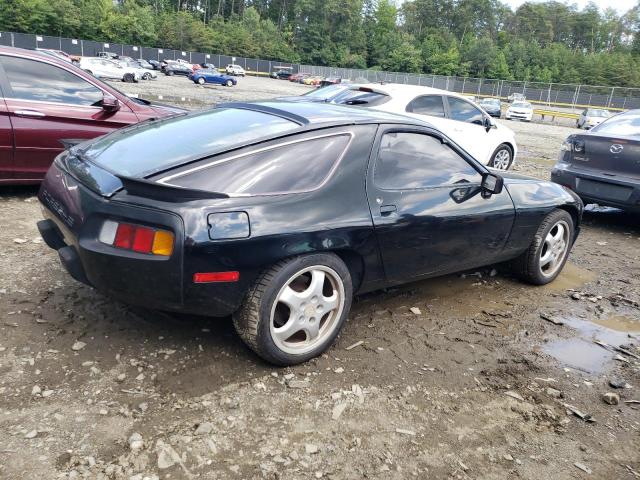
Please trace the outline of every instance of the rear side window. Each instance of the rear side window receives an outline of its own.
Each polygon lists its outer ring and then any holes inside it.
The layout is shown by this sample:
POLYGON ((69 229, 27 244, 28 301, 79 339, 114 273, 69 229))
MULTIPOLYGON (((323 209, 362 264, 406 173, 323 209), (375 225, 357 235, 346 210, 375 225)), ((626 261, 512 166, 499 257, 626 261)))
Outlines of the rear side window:
POLYGON ((6 74, 11 90, 7 95, 16 99, 43 102, 47 102, 86 106, 99 106, 103 97, 102 91, 85 80, 61 68, 42 62, 28 59, 6 56, 0 56, 0 61, 6 74))
POLYGON ((640 113, 631 113, 619 114, 604 121, 604 122, 592 129, 592 132, 596 132, 600 134, 606 134, 614 136, 618 135, 635 137, 640 139, 640 113))
POLYGON ((224 158, 190 172, 167 177, 166 183, 182 187, 231 194, 246 194, 257 195, 276 194, 311 191, 319 187, 329 176, 346 149, 351 138, 350 134, 342 134, 328 137, 324 137, 283 144, 234 157, 224 158))
POLYGON ((445 112, 442 96, 420 96, 411 101, 405 111, 413 113, 439 117, 445 117, 445 112))
POLYGON ((481 176, 470 164, 447 145, 442 143, 438 138, 424 134, 408 132, 385 133, 382 138, 374 172, 374 183, 382 189, 394 190, 415 189, 444 186, 456 184, 477 183, 481 181, 481 176))
POLYGON ((482 125, 483 121, 483 115, 481 111, 469 102, 453 97, 448 97, 448 100, 451 118, 453 120, 482 125))

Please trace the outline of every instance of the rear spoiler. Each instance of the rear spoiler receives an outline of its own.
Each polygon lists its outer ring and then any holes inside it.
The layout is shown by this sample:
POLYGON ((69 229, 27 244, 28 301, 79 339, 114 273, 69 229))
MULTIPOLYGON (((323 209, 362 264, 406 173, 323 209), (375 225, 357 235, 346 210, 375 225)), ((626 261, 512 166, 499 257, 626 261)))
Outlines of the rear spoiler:
POLYGON ((229 195, 217 192, 211 192, 195 189, 190 189, 164 184, 142 179, 135 179, 127 177, 118 177, 122 184, 124 190, 130 195, 141 196, 167 202, 174 202, 205 199, 220 199, 229 198, 229 195))
POLYGON ((152 181, 117 175, 82 158, 80 152, 76 152, 76 156, 67 152, 56 159, 56 163, 63 169, 92 191, 108 199, 118 192, 124 190, 130 195, 141 196, 168 202, 176 202, 203 199, 216 199, 229 198, 228 194, 193 189, 189 189, 158 183, 152 181))

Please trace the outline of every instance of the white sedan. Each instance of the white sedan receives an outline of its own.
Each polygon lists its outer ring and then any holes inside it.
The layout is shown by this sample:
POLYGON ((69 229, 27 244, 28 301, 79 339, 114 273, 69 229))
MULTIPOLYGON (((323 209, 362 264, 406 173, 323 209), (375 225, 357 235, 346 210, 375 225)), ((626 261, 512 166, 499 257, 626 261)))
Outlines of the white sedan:
POLYGON ((533 108, 530 102, 514 101, 508 108, 504 117, 508 120, 516 119, 519 120, 524 120, 528 122, 532 121, 533 113, 533 108))
POLYGON ((352 87, 357 92, 347 97, 342 103, 372 108, 406 115, 425 120, 444 133, 481 163, 497 169, 506 170, 512 166, 517 154, 517 146, 514 132, 503 125, 495 123, 484 110, 461 95, 451 92, 432 88, 408 85, 392 84, 367 84, 352 87))
POLYGON ((138 82, 141 78, 141 69, 124 66, 116 61, 97 57, 81 57, 79 64, 80 68, 96 77, 104 79, 110 79, 121 80, 124 82, 138 82))

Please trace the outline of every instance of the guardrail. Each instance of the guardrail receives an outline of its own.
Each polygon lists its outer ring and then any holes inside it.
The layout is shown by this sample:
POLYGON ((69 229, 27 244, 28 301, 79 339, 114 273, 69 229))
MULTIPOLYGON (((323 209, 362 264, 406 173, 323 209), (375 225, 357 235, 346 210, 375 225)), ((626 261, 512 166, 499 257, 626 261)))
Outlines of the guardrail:
POLYGON ((573 119, 577 120, 579 117, 579 115, 575 113, 565 112, 550 110, 534 109, 533 113, 536 114, 541 115, 543 122, 546 116, 552 117, 552 121, 554 121, 556 117, 573 119))

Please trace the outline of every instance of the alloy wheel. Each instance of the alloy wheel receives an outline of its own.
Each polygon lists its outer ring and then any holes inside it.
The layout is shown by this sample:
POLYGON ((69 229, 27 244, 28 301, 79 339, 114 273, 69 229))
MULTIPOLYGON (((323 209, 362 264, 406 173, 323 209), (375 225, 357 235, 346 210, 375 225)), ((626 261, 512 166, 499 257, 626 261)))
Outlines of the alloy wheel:
POLYGON ((510 151, 506 148, 501 148, 495 155, 493 161, 493 168, 501 170, 507 170, 511 163, 511 155, 510 151))
POLYGON ((345 300, 345 290, 342 280, 337 272, 327 266, 315 265, 301 270, 288 279, 278 293, 272 307, 269 327, 272 339, 276 346, 284 352, 292 354, 304 354, 314 349, 332 335, 337 327, 344 308, 345 300))
POLYGON ((549 277, 553 276, 562 265, 565 258, 568 252, 570 243, 569 237, 570 229, 566 221, 560 220, 550 229, 545 238, 542 247, 540 251, 539 266, 542 275, 549 277))

